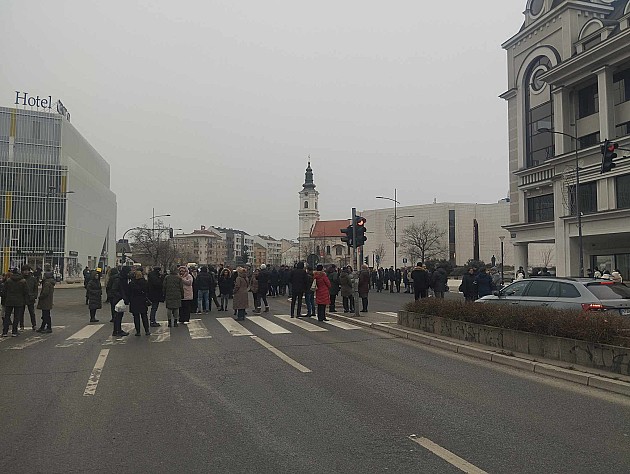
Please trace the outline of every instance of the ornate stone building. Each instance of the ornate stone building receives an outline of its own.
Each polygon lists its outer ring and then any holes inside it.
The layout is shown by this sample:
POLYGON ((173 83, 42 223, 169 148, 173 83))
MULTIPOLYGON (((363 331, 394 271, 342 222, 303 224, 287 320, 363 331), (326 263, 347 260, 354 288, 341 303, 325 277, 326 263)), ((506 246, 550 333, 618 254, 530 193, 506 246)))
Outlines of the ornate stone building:
POLYGON ((510 224, 505 226, 515 247, 515 266, 528 264, 530 245, 534 243, 555 243, 557 275, 579 275, 580 233, 576 210, 576 167, 579 171, 578 201, 582 220, 582 254, 585 268, 619 268, 625 277, 630 273, 630 162, 621 151, 612 171, 602 175, 600 143, 606 139, 614 140, 621 147, 630 148, 630 0, 529 0, 526 5, 524 24, 516 34, 502 45, 507 52, 508 90, 500 96, 508 102, 510 190, 510 224))

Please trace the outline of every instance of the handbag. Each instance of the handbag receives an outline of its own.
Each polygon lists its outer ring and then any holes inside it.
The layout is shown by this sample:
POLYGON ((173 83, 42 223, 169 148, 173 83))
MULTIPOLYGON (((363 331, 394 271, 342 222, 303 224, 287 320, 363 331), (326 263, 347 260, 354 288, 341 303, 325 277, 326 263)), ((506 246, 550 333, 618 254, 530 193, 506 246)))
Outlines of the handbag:
POLYGON ((123 312, 127 312, 128 310, 128 308, 123 299, 120 299, 116 304, 114 308, 116 312, 122 313, 123 312))

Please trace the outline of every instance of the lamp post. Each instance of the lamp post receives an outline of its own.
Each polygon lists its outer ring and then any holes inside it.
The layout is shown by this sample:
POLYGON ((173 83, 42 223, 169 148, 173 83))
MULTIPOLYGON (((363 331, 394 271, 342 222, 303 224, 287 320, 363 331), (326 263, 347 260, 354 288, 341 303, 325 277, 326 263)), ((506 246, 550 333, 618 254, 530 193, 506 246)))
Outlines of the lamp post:
POLYGON ((499 236, 499 237, 501 244, 501 284, 503 287, 504 283, 504 241, 505 237, 506 236, 503 235, 499 236))
POLYGON ((566 136, 574 140, 575 144, 575 157, 576 173, 575 196, 575 206, 577 218, 579 254, 579 277, 584 277, 583 246, 582 221, 580 207, 580 196, 579 191, 580 181, 578 147, 579 141, 577 137, 563 132, 553 130, 546 128, 539 128, 538 131, 566 136))
POLYGON ((155 208, 152 208, 152 236, 154 239, 155 229, 155 220, 156 218, 165 217, 169 217, 172 215, 168 214, 158 215, 156 217, 155 212, 155 208))

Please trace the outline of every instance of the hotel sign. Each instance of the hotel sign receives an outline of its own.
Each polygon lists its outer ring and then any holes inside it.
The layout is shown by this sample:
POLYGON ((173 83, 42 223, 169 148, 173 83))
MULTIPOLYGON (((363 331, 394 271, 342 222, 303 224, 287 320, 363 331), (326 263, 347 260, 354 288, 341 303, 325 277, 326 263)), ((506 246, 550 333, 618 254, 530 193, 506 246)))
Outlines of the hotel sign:
MULTIPOLYGON (((32 96, 25 92, 16 91, 15 105, 20 105, 39 108, 48 110, 52 110, 53 104, 51 96, 46 97, 32 96)), ((66 108, 60 100, 57 100, 55 106, 58 113, 63 116, 70 122, 70 114, 66 108)))

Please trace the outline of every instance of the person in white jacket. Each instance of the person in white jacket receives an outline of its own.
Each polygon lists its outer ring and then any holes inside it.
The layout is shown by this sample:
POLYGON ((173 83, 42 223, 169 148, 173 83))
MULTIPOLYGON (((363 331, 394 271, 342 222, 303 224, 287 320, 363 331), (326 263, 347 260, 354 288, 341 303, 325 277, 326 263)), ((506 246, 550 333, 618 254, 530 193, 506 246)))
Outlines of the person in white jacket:
POLYGON ((614 282, 623 283, 623 279, 619 271, 620 270, 615 269, 611 274, 611 278, 614 282))

